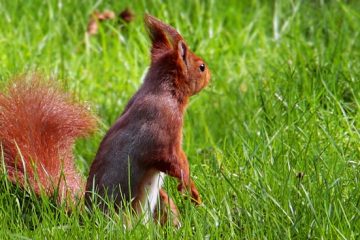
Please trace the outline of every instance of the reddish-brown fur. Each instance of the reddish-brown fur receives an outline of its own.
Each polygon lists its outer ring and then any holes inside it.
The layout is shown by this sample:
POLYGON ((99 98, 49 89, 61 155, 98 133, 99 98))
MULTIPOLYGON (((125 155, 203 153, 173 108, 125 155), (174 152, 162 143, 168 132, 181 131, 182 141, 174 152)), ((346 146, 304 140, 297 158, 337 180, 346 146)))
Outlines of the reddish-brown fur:
MULTIPOLYGON (((208 84, 210 73, 202 60, 190 51, 181 35, 173 28, 150 16, 146 16, 145 21, 152 42, 151 55, 151 65, 143 84, 127 105, 124 111, 116 122, 107 133, 100 146, 95 159, 91 167, 86 189, 86 198, 88 206, 91 205, 91 193, 94 189, 100 196, 114 199, 120 206, 123 200, 131 201, 136 211, 141 213, 141 207, 144 200, 144 190, 153 180, 154 172, 159 171, 179 179, 180 183, 178 188, 180 191, 189 190, 192 196, 192 200, 197 204, 202 203, 199 194, 190 177, 188 160, 182 148, 182 137, 183 117, 189 97, 195 94, 208 84)), ((160 199, 165 197, 161 189, 160 199)))
MULTIPOLYGON (((201 203, 200 196, 190 176, 188 159, 182 148, 182 137, 183 117, 189 97, 197 93, 206 86, 210 78, 210 72, 202 60, 190 51, 184 40, 176 30, 153 17, 146 15, 145 20, 152 43, 150 68, 142 86, 129 102, 120 117, 107 133, 101 143, 95 159, 91 167, 86 187, 85 199, 88 206, 92 206, 92 189, 102 197, 108 197, 116 201, 118 207, 124 200, 132 204, 137 213, 141 213, 147 196, 151 201, 151 211, 154 211, 155 198, 150 198, 146 191, 155 192, 160 200, 160 222, 164 222, 169 213, 173 215, 174 224, 179 224, 177 207, 156 181, 163 181, 161 171, 179 180, 179 191, 189 190, 193 201, 197 204, 201 203)), ((10 180, 24 186, 28 183, 37 194, 43 191, 52 196, 58 187, 61 200, 68 196, 73 199, 83 194, 82 180, 75 170, 72 153, 72 146, 76 138, 87 135, 95 127, 95 120, 85 108, 71 100, 71 98, 37 76, 33 75, 28 80, 24 76, 13 82, 4 93, 0 93, 0 141, 4 155, 5 164, 10 180)))
POLYGON ((8 87, 4 93, 0 93, 0 142, 4 155, 4 159, 9 179, 24 186, 30 185, 37 194, 43 191, 52 196, 55 190, 59 189, 58 196, 61 201, 69 194, 73 197, 83 191, 83 181, 75 170, 72 151, 72 147, 76 138, 85 136, 95 128, 95 119, 84 106, 74 102, 69 95, 62 92, 51 83, 36 75, 18 77, 8 87))
POLYGON ((160 189, 159 194, 160 201, 159 208, 160 211, 157 210, 159 209, 155 209, 154 216, 155 219, 158 220, 161 225, 164 225, 170 219, 172 220, 172 224, 177 227, 180 227, 181 225, 179 213, 177 207, 173 201, 168 195, 164 189, 160 189))

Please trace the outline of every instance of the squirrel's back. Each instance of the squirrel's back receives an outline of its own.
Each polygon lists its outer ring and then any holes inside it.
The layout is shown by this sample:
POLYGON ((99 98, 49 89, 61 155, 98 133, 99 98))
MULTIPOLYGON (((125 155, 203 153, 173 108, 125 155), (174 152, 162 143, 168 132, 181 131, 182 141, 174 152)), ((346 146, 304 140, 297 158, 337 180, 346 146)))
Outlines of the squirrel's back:
POLYGON ((83 181, 76 171, 73 160, 72 148, 76 138, 84 136, 94 129, 96 124, 95 119, 85 107, 73 101, 71 97, 61 91, 50 82, 37 75, 17 77, 0 95, 0 138, 1 150, 9 179, 25 187, 29 185, 38 195, 42 190, 52 196, 58 190, 58 198, 63 199, 67 194, 78 195, 79 191, 83 191, 83 181))

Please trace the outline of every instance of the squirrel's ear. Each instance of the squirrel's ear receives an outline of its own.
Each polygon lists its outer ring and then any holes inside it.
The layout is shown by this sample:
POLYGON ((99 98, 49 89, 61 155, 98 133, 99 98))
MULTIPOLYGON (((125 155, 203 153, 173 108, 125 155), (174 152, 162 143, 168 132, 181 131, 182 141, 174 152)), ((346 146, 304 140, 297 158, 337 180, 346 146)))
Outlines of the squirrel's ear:
POLYGON ((144 18, 145 24, 148 30, 150 38, 152 42, 152 47, 151 52, 152 56, 152 60, 157 59, 161 55, 166 52, 170 50, 176 49, 176 45, 182 38, 180 34, 176 30, 170 26, 162 22, 156 18, 150 15, 146 14, 144 18))
POLYGON ((149 36, 152 42, 151 54, 152 60, 156 59, 157 58, 164 53, 172 48, 171 44, 165 33, 161 27, 160 21, 153 17, 149 15, 145 15, 144 21, 146 26, 148 30, 149 36))
POLYGON ((188 56, 188 48, 184 41, 182 40, 181 39, 178 43, 177 49, 179 58, 180 58, 180 61, 181 59, 186 66, 188 62, 188 60, 187 62, 188 56))

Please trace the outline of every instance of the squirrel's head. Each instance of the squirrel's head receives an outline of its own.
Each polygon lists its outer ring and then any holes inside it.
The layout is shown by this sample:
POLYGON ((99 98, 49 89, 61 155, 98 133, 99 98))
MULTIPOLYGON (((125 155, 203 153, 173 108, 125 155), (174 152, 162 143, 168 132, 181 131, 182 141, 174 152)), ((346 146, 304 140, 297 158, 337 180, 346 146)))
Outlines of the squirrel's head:
POLYGON ((183 94, 190 96, 196 94, 207 85, 210 79, 210 72, 205 62, 191 51, 180 34, 172 27, 149 15, 145 15, 145 23, 148 29, 152 43, 151 54, 151 68, 157 68, 161 67, 163 69, 156 69, 162 74, 169 74, 177 76, 172 78, 175 88, 181 90, 183 94))

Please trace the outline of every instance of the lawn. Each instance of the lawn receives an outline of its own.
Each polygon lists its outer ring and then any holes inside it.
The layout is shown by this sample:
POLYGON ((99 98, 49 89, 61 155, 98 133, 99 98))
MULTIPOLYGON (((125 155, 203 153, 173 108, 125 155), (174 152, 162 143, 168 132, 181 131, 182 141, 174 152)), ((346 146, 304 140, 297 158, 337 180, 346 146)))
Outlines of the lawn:
POLYGON ((183 226, 178 230, 169 224, 163 227, 153 223, 135 224, 131 230, 124 230, 121 217, 115 214, 103 215, 97 210, 91 215, 82 208, 74 209, 71 214, 45 196, 39 198, 12 185, 0 173, 0 238, 23 239, 101 239, 106 238, 123 239, 164 239, 354 239, 360 238, 360 27, 360 1, 296 1, 263 1, 257 0, 235 1, 127 1, 88 1, 52 0, 11 1, 1 0, 0 8, 0 87, 17 74, 35 71, 57 79, 81 101, 86 102, 99 117, 99 130, 89 138, 78 142, 75 151, 77 168, 86 177, 101 138, 123 109, 129 99, 139 87, 150 61, 149 52, 150 43, 143 22, 143 14, 147 12, 176 27, 186 40, 192 50, 206 61, 212 73, 211 85, 191 99, 185 119, 183 147, 189 158, 192 174, 203 200, 203 205, 195 207, 177 192, 175 180, 168 177, 164 186, 179 206, 183 226), (116 21, 106 21, 100 26, 98 34, 89 38, 85 36, 89 15, 95 10, 111 9, 117 12, 128 7, 137 15, 132 23, 119 25, 116 21))

